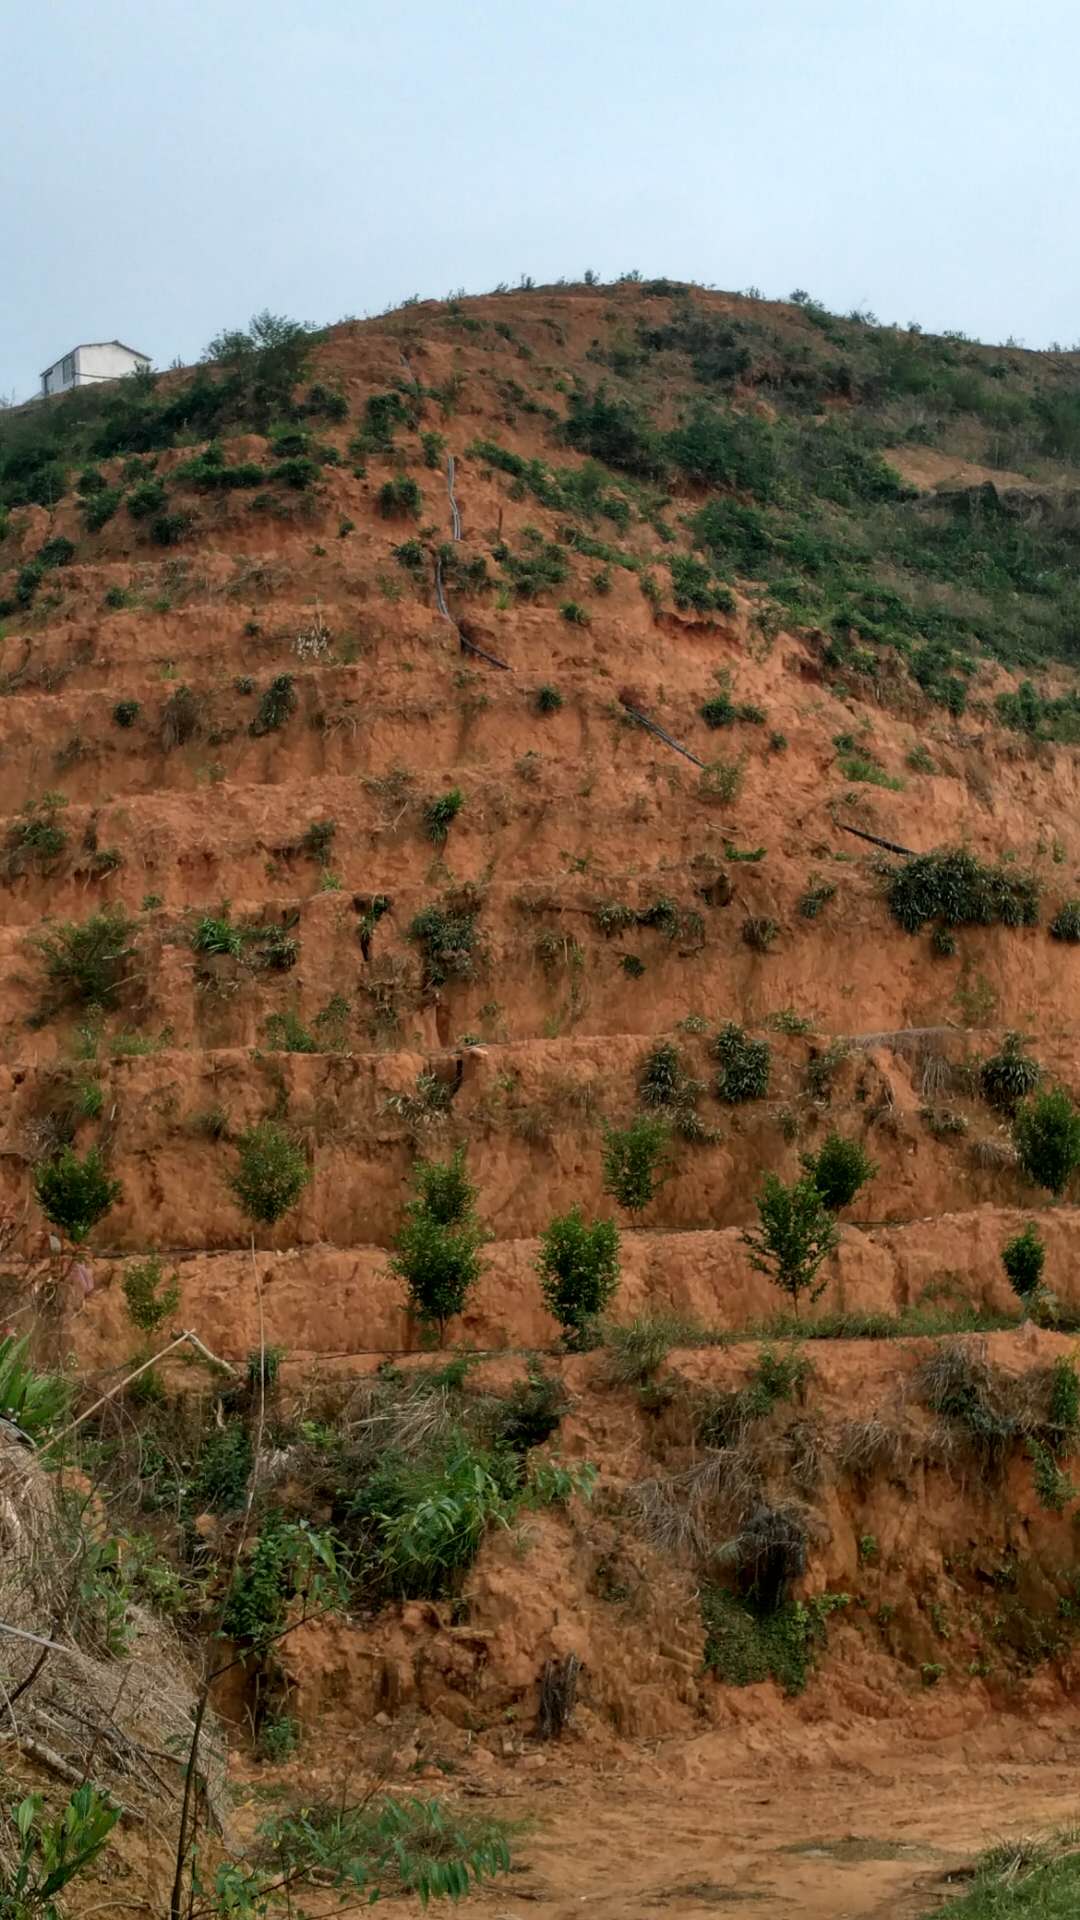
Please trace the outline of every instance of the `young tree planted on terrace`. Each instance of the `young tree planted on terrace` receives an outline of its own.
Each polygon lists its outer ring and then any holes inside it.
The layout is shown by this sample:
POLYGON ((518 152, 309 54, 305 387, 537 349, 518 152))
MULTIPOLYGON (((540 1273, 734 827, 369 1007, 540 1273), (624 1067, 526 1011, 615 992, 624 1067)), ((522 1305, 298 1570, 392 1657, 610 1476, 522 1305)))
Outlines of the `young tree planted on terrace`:
POLYGON ((405 1281, 410 1309, 421 1322, 437 1326, 441 1346, 449 1321, 461 1314, 482 1270, 481 1249, 490 1236, 475 1217, 476 1188, 466 1174, 464 1148, 458 1149, 448 1162, 419 1162, 414 1175, 414 1193, 406 1208, 390 1269, 405 1281))
POLYGON ((48 1220, 76 1245, 82 1244, 94 1227, 110 1210, 122 1191, 120 1182, 109 1177, 99 1147, 91 1147, 82 1160, 71 1146, 66 1146, 49 1159, 38 1164, 34 1172, 35 1194, 48 1220))
POLYGON ((1006 1274, 1015 1292, 1026 1307, 1041 1285, 1045 1259, 1045 1245, 1033 1223, 1029 1222, 1026 1227, 1003 1246, 1001 1257, 1006 1274))
POLYGON ((1059 1198, 1080 1162, 1080 1113, 1064 1089, 1056 1088, 1036 1093, 1018 1108, 1013 1125, 1013 1137, 1021 1165, 1027 1176, 1059 1198))
POLYGON ((612 1221, 601 1219, 587 1224, 577 1206, 562 1216, 555 1216, 543 1232, 537 1264, 545 1304, 562 1327, 566 1346, 579 1350, 589 1345, 595 1322, 617 1290, 620 1269, 618 1229, 612 1221))
POLYGON ((761 1230, 742 1234, 754 1269, 767 1275, 784 1292, 788 1294, 797 1314, 804 1293, 813 1304, 823 1292, 826 1282, 817 1278, 822 1263, 838 1244, 839 1236, 832 1214, 811 1176, 787 1185, 772 1173, 767 1173, 757 1203, 761 1230))
POLYGON ((228 1182, 241 1207, 253 1223, 272 1226, 293 1207, 311 1178, 311 1172, 303 1153, 290 1134, 274 1121, 264 1120, 241 1135, 237 1143, 240 1162, 228 1182))
POLYGON ((817 1155, 801 1155, 801 1165, 830 1212, 836 1213, 850 1204, 862 1187, 874 1177, 878 1169, 859 1141, 846 1139, 833 1130, 827 1135, 817 1155))
POLYGON ((126 1311, 134 1326, 144 1333, 156 1332, 175 1312, 180 1302, 180 1290, 177 1272, 165 1276, 158 1256, 151 1255, 145 1260, 131 1263, 125 1270, 122 1282, 126 1311))
POLYGON ((630 1213, 639 1213, 648 1206, 666 1173, 665 1158, 671 1135, 670 1124, 661 1113, 636 1114, 627 1128, 606 1130, 603 1163, 605 1189, 630 1213))

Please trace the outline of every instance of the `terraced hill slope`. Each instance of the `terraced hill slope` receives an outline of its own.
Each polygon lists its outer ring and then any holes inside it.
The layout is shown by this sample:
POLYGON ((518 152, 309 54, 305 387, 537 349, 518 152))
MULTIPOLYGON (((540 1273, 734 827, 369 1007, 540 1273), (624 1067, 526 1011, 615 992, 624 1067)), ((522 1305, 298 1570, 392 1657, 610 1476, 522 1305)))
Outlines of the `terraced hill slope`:
MULTIPOLYGON (((1068 1742, 1077 1579, 1068 1460, 1078 1416, 1070 1338, 1080 1307, 1070 1253, 1077 1212, 1025 1174, 989 1059, 1036 1061, 1044 1086, 1080 1084, 1075 523, 1080 483, 1080 384, 1075 356, 993 349, 658 282, 535 290, 409 308, 309 338, 268 320, 253 336, 222 336, 206 366, 0 418, 2 678, 4 1206, 11 1218, 8 1312, 33 1328, 42 1363, 71 1355, 91 1401, 144 1352, 123 1279, 153 1255, 178 1287, 150 1345, 182 1325, 258 1385, 260 1348, 273 1352, 271 1436, 253 1396, 169 1363, 80 1429, 111 1527, 151 1535, 180 1624, 196 1633, 221 1595, 254 1453, 262 1538, 288 1514, 333 1532, 348 1579, 348 1612, 297 1628, 222 1704, 257 1728, 306 1725, 305 1764, 335 1770, 335 1742, 502 1780, 555 1752, 572 1781, 546 1895, 568 1912, 595 1871, 612 1903, 652 1880, 593 1865, 573 1821, 603 1766, 640 1767, 642 1739, 663 1741, 657 1778, 701 1760, 744 1783, 757 1765, 868 1752, 978 1725, 1044 1761, 1068 1742), (491 1244, 447 1346, 488 1356, 465 1369, 432 1359, 390 1261, 417 1162, 462 1148, 491 1244), (792 1183, 832 1130, 862 1143, 877 1170, 844 1214, 802 1347, 744 1241, 766 1172, 792 1183), (539 1289, 537 1236, 572 1207, 619 1221, 623 1272, 611 1315, 632 1334, 567 1356, 539 1289), (453 1497, 461 1457, 505 1473, 466 1550, 421 1577, 394 1562, 385 1502, 453 1497), (30 1194, 72 1152, 119 1184, 77 1262, 39 1252, 30 1194), (252 1224, 232 1185, 245 1139, 267 1123, 301 1155, 306 1184, 278 1219, 252 1224), (667 1119, 666 1176, 641 1210, 604 1191, 607 1140, 642 1111, 667 1119), (600 1470, 592 1499, 549 1488, 525 1535, 497 1526, 552 1454, 600 1470), (1038 1221, 1051 1296, 1024 1320, 1000 1253, 1028 1220, 1038 1221), (577 1710, 558 1750, 533 1739, 546 1675, 572 1691, 577 1710), (916 899, 909 858, 945 847, 973 857, 927 873, 916 899), (759 1605, 758 1560, 781 1551, 779 1605, 759 1605), (387 1459, 421 1476, 387 1491, 387 1459)), ((908 1879, 902 1854, 884 1881, 823 1879, 806 1911, 866 1913, 908 1879)), ((677 1860, 656 1879, 673 1914, 705 1911, 677 1860)), ((774 1855, 741 1883, 786 1899, 774 1855)), ((977 1841, 977 1797, 957 1846, 977 1841)))

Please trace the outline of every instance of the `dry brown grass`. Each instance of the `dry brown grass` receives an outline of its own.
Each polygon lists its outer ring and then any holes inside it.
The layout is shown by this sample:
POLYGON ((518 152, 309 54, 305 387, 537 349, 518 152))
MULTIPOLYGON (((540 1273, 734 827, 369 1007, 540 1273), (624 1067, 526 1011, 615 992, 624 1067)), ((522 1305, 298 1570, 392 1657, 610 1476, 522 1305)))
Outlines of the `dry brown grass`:
MULTIPOLYGON (((0 1620, 53 1643, 50 1649, 9 1634, 0 1635, 0 1667, 12 1741, 30 1761, 70 1787, 87 1778, 109 1791, 135 1819, 167 1817, 180 1798, 197 1688, 173 1634, 140 1604, 126 1605, 124 1650, 109 1657, 86 1617, 85 1579, 93 1516, 60 1498, 56 1478, 46 1475, 35 1454, 0 1432, 0 1620)), ((224 1807, 224 1743, 212 1714, 204 1731, 200 1765, 211 1808, 218 1819, 224 1807)))

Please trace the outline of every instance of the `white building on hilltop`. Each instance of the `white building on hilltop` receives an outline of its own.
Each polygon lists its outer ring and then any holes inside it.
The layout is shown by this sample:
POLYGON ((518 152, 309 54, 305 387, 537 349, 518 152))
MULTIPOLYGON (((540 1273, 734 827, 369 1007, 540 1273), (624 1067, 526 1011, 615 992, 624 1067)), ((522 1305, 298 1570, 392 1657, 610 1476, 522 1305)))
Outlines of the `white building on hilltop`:
POLYGON ((114 339, 108 342, 84 343, 74 348, 41 374, 41 392, 44 396, 123 377, 150 366, 150 358, 114 339))

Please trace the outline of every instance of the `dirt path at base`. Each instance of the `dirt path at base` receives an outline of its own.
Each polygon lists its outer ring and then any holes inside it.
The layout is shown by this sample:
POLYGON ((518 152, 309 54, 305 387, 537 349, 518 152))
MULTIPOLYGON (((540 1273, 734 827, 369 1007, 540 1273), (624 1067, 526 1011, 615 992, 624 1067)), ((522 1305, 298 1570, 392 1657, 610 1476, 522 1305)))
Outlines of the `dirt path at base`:
MULTIPOLYGON (((527 1790, 492 1791, 491 1811, 532 1823, 516 1850, 520 1870, 458 1909, 497 1920, 565 1920, 585 1914, 599 1920, 714 1920, 719 1912, 744 1908, 759 1920, 917 1920, 962 1886, 950 1879, 993 1841, 1075 1820, 1080 1809, 1080 1732, 1005 1720, 927 1748, 845 1752, 823 1731, 818 1754, 780 1761, 764 1755, 733 1771, 731 1749, 716 1734, 605 1774, 565 1769, 558 1753, 534 1773, 527 1790)), ((473 1804, 484 1809, 488 1789, 473 1804)))

